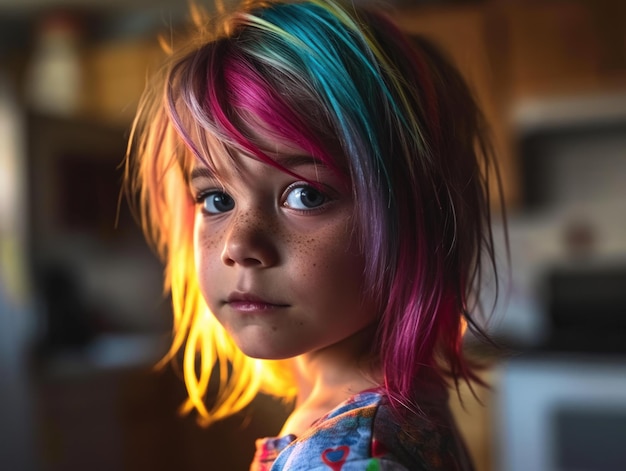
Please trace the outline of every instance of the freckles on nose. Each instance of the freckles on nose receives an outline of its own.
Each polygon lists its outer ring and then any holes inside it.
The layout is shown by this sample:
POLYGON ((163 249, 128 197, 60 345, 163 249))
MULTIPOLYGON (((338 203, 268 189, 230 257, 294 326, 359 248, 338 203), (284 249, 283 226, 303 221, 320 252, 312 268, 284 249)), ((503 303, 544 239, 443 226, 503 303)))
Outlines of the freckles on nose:
POLYGON ((248 237, 253 236, 262 232, 263 230, 262 219, 259 217, 250 216, 249 214, 245 213, 238 217, 233 223, 229 232, 231 236, 242 237, 248 237))
POLYGON ((237 216, 229 227, 225 230, 226 234, 223 238, 222 260, 228 265, 235 263, 239 264, 268 266, 276 263, 278 259, 278 236, 279 226, 269 215, 243 213, 237 216))

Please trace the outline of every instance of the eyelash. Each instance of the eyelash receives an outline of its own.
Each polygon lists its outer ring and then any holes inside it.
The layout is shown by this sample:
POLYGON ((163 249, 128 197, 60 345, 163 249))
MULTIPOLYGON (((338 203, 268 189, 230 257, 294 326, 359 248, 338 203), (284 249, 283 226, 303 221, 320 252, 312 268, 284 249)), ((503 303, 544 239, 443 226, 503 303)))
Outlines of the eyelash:
MULTIPOLYGON (((304 214, 312 214, 323 210, 333 199, 328 194, 328 192, 323 191, 305 182, 295 182, 287 187, 283 193, 280 205, 293 211, 304 214), (310 190, 323 199, 318 206, 311 207, 306 209, 290 206, 286 203, 295 190, 301 190, 300 196, 303 195, 302 190, 308 191, 310 190)), ((202 211, 209 215, 216 215, 223 214, 231 210, 211 212, 204 207, 207 199, 213 195, 223 195, 229 198, 235 204, 234 200, 224 189, 210 189, 199 193, 195 198, 195 203, 202 207, 202 211)))
POLYGON ((305 182, 296 182, 291 185, 284 191, 281 205, 297 212, 309 214, 318 212, 324 209, 328 203, 332 201, 332 197, 329 197, 328 193, 305 182), (293 207, 286 204, 290 196, 296 190, 300 190, 302 195, 302 190, 306 191, 311 190, 317 195, 321 197, 322 199, 318 206, 310 207, 303 209, 293 207))
POLYGON ((214 195, 223 195, 229 198, 234 204, 234 200, 228 193, 223 190, 219 189, 212 189, 200 192, 195 198, 195 203, 201 207, 202 211, 206 214, 210 215, 214 215, 223 214, 229 211, 221 211, 213 212, 209 211, 205 208, 205 204, 208 198, 214 195))

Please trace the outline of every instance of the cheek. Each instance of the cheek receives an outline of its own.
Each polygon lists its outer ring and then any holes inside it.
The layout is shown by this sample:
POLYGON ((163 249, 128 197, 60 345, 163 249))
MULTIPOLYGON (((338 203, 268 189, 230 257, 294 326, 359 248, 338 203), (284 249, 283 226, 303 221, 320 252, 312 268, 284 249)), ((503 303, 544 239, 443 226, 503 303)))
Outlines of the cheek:
POLYGON ((212 275, 220 260, 223 242, 223 230, 213 228, 210 230, 199 220, 202 216, 200 215, 196 217, 196 223, 194 231, 194 257, 196 273, 199 281, 201 289, 206 298, 206 288, 211 286, 218 278, 212 275))
POLYGON ((196 218, 196 222, 194 230, 194 251, 196 263, 196 267, 200 268, 207 258, 209 254, 215 253, 219 244, 217 235, 215 231, 210 232, 203 228, 201 221, 196 218))
POLYGON ((203 259, 213 256, 221 251, 221 232, 209 231, 200 229, 195 231, 194 242, 194 249, 197 258, 199 257, 203 259))
POLYGON ((352 235, 351 230, 342 224, 339 228, 329 228, 307 237, 303 236, 293 239, 296 244, 288 253, 292 253, 294 274, 303 282, 303 289, 308 287, 314 295, 324 297, 325 292, 331 293, 333 297, 340 297, 344 294, 352 296, 362 293, 365 262, 352 235))

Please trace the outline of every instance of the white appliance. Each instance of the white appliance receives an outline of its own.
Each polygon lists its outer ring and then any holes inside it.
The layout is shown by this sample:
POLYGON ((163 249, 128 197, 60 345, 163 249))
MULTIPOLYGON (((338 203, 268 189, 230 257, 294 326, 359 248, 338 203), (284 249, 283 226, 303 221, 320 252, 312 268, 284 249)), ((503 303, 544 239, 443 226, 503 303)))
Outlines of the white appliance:
POLYGON ((555 353, 530 355, 511 360, 502 366, 497 393, 499 400, 496 410, 496 426, 498 445, 496 471, 626 471, 626 356, 608 356, 555 353))

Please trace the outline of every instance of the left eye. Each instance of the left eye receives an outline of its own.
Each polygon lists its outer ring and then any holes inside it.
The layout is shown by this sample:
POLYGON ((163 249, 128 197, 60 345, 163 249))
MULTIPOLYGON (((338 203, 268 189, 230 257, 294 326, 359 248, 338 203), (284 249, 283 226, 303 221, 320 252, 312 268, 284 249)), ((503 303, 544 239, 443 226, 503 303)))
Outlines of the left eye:
POLYGON ((307 210, 314 209, 324 204, 327 199, 321 192, 310 186, 297 186, 299 187, 292 188, 287 195, 284 205, 292 209, 303 210, 307 210))
POLYGON ((218 191, 213 191, 199 197, 202 204, 202 207, 205 212, 209 214, 218 214, 230 211, 234 208, 235 204, 234 200, 226 193, 218 191))

